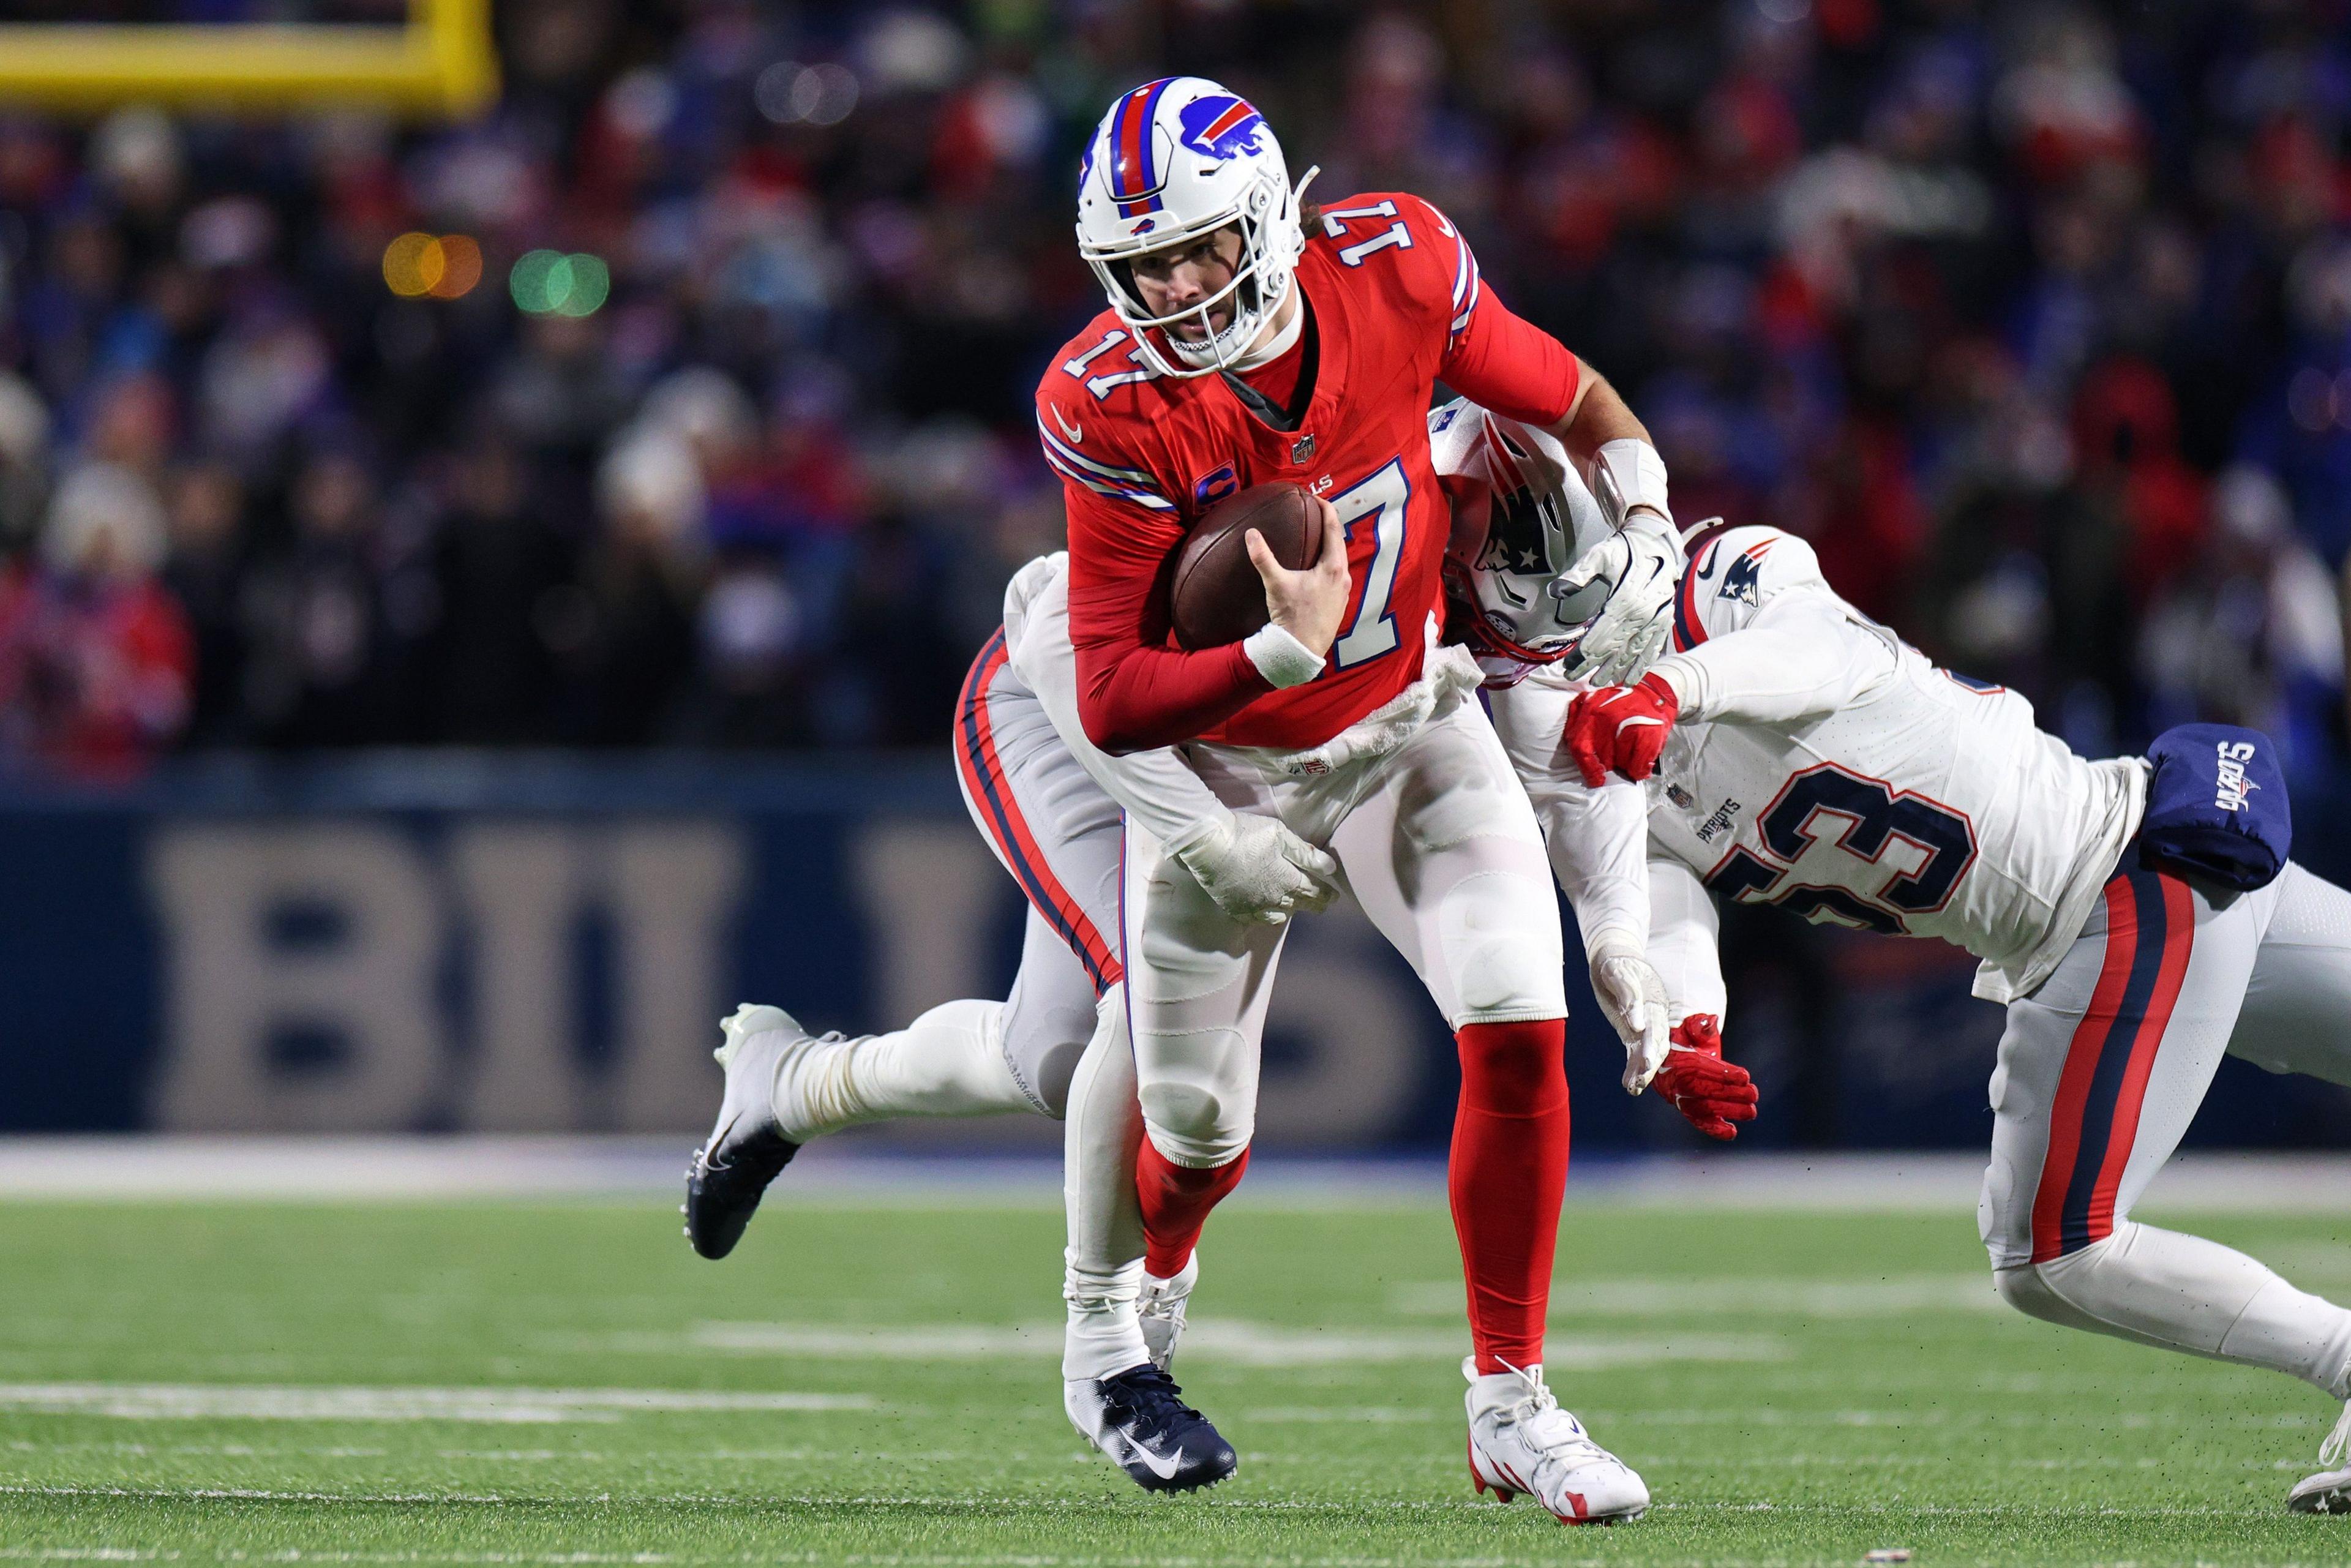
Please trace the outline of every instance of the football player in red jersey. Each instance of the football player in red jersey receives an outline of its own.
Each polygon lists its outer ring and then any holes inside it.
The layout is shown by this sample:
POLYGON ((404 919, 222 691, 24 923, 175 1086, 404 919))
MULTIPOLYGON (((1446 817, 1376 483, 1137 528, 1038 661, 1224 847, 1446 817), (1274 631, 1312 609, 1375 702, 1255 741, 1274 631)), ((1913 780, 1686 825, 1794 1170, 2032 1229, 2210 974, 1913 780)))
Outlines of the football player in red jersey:
MULTIPOLYGON (((1437 382, 1562 439, 1625 523, 1551 586, 1563 595, 1604 578, 1615 586, 1570 666, 1596 679, 1646 662, 1662 641, 1677 561, 1662 463, 1621 398, 1556 340, 1513 316, 1483 283, 1467 241, 1438 211, 1408 193, 1374 193, 1304 206, 1270 130, 1250 104, 1214 82, 1174 77, 1122 94, 1091 138, 1080 172, 1078 240, 1112 307, 1053 357, 1036 394, 1043 455, 1065 480, 1070 540, 1070 622, 1084 732, 1113 754, 1174 745, 1228 807, 1279 821, 1332 856, 1365 911, 1417 970, 1456 1032, 1463 1076, 1448 1179, 1469 1288, 1471 1459, 1481 1486, 1533 1493, 1567 1521, 1635 1517, 1649 1500, 1638 1478, 1588 1438, 1541 1385, 1541 1334, 1568 1148, 1561 928, 1534 812, 1473 692, 1481 676, 1465 650, 1438 647, 1449 510, 1432 467, 1426 418, 1437 382), (1271 479, 1298 483, 1324 502, 1322 559, 1292 572, 1251 540, 1271 620, 1228 646, 1185 652, 1170 643, 1164 567, 1192 520, 1226 493, 1271 479)), ((1148 1362, 1135 1327, 1134 1293, 1186 1268, 1208 1210, 1240 1179, 1253 1127, 1259 1032, 1285 927, 1237 920, 1206 892, 1184 854, 1129 822, 1122 952, 1145 1140, 1136 1162, 1145 1250, 1141 1268, 1073 1284, 1066 1395, 1072 1421, 1140 1479, 1176 1487, 1209 1484, 1232 1469, 1231 1450, 1148 1362)), ((1636 1090, 1664 1056, 1663 1028, 1646 1028, 1626 1082, 1636 1090)))

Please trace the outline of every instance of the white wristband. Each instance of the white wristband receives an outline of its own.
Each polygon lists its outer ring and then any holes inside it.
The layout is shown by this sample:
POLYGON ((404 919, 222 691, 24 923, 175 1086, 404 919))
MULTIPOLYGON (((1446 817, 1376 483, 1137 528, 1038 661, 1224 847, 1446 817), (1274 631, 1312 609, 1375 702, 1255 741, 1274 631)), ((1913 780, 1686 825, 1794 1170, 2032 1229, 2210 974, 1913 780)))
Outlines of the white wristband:
POLYGON ((1667 469, 1656 448, 1646 441, 1626 436, 1600 444, 1594 455, 1595 477, 1600 483, 1604 499, 1614 497, 1618 526, 1634 507, 1646 507, 1669 518, 1667 469))
POLYGON ((1646 674, 1656 677, 1673 692, 1677 702, 1677 721, 1695 721, 1705 716, 1698 710, 1703 706, 1706 671, 1702 665, 1680 654, 1669 654, 1651 665, 1646 674))
POLYGON ((1322 674, 1325 662, 1286 630, 1270 622, 1243 641, 1242 647, 1253 664, 1272 686, 1280 689, 1305 684, 1322 674))
POLYGON ((1228 810, 1221 816, 1205 816, 1194 819, 1162 841, 1162 848, 1170 856, 1181 860, 1192 850, 1221 835, 1229 839, 1233 825, 1231 812, 1228 810))
POLYGON ((1601 927, 1585 940, 1588 963, 1594 966, 1610 957, 1646 958, 1646 945, 1638 934, 1626 927, 1601 927))

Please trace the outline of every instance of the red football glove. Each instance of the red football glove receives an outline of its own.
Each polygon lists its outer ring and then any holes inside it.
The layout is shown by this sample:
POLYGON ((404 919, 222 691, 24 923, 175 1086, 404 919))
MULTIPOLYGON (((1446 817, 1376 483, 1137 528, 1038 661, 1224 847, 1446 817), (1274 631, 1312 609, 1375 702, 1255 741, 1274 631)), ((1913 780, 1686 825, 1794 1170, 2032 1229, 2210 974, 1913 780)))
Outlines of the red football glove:
POLYGON ((1665 680, 1652 672, 1636 685, 1603 688, 1577 695, 1571 706, 1564 726, 1564 744, 1588 788, 1599 788, 1612 769, 1635 783, 1649 778, 1678 714, 1678 697, 1665 680))
POLYGON ((1759 1094, 1745 1069, 1723 1060, 1719 1021, 1713 1015, 1693 1015, 1674 1027, 1666 1062, 1648 1087, 1680 1112, 1698 1131, 1717 1140, 1731 1140, 1738 1134, 1732 1123, 1755 1120, 1759 1094))

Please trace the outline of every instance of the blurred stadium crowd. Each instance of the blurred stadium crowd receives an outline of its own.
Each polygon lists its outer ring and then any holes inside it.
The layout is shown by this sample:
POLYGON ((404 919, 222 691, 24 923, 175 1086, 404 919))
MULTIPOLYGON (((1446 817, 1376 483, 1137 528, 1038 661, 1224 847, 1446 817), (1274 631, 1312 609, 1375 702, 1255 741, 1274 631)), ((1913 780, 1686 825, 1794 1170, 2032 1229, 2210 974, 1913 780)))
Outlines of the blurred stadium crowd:
POLYGON ((2351 2, 2154 0, 2126 7, 1980 0, 1486 0, 1374 8, 1331 0, 977 0, 968 6, 768 5, 739 0, 514 0, 496 8, 507 94, 480 123, 410 131, 360 116, 269 123, 125 110, 92 124, 0 117, 0 754, 36 768, 119 777, 170 748, 398 744, 780 747, 934 745, 1010 567, 1059 540, 1059 494, 1036 454, 1027 397, 1046 355, 1102 304, 1069 238, 1077 148, 1114 91, 1169 69, 1217 75, 1256 99, 1322 195, 1399 186, 1431 197, 1468 230, 1493 286, 1624 386, 1661 442, 1685 522, 1719 512, 1804 533, 1847 594, 1960 669, 2022 687, 2079 750, 2109 753, 2193 713, 2262 726, 2285 740, 2304 778, 2333 780, 2344 765, 2342 581, 2351 517, 2351 2), (539 251, 610 277, 555 309, 539 251), (416 272, 401 235, 454 235, 416 272))

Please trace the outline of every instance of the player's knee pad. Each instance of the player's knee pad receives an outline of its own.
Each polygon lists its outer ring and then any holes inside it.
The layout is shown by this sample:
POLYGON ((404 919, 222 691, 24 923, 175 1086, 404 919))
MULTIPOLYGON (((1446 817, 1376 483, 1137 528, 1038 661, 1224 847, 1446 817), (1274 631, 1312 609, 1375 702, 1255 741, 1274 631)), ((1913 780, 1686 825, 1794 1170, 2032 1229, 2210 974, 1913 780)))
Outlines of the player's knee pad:
POLYGON ((1046 1114, 1057 1120, 1065 1117, 1071 1080, 1086 1049, 1096 1021, 1094 1013, 1068 1007, 1042 1009, 1042 1018, 1019 1019, 1018 1032, 1008 1026, 1004 1050, 1023 1086, 1046 1114))
POLYGON ((1995 1267, 1993 1273, 1995 1287, 2004 1302, 2026 1315, 2068 1326, 2082 1327, 2081 1315, 2051 1289, 2037 1266, 2028 1263, 2014 1267, 1995 1267))
POLYGON ((1203 1031, 1220 1039, 1185 1038, 1179 1050, 1165 1049, 1169 1042, 1155 1040, 1138 1052, 1138 1096, 1147 1136, 1171 1164, 1197 1168, 1225 1165, 1247 1147, 1254 1133, 1254 1085, 1241 1074, 1227 1070, 1238 1063, 1238 1051, 1245 1044, 1238 1030, 1203 1031))
POLYGON ((1994 1272, 2001 1297, 2022 1312, 2048 1322, 2164 1348, 2217 1354, 2230 1326, 2244 1304, 2247 1293, 2221 1275, 2206 1270, 2150 1270, 2133 1253, 2142 1228, 2126 1220, 2108 1236, 2060 1257, 1994 1272))
POLYGON ((1219 1167, 1229 1164, 1246 1150, 1253 1134, 1253 1121, 1244 1121, 1237 1126, 1211 1128, 1205 1135, 1195 1136, 1171 1132, 1155 1117, 1151 1100, 1147 1093, 1144 1101, 1145 1132, 1155 1148, 1171 1164, 1196 1169, 1219 1167))
POLYGON ((1564 1017, 1563 945, 1556 902, 1550 882, 1517 870, 1489 870, 1465 876, 1442 896, 1437 917, 1439 941, 1455 995, 1455 1025, 1564 1017))

